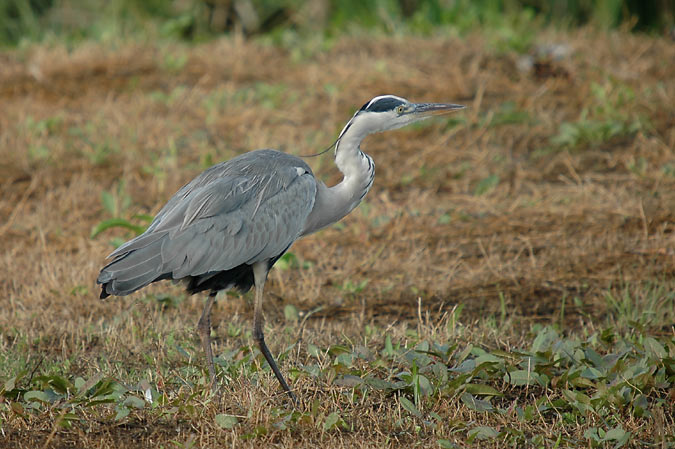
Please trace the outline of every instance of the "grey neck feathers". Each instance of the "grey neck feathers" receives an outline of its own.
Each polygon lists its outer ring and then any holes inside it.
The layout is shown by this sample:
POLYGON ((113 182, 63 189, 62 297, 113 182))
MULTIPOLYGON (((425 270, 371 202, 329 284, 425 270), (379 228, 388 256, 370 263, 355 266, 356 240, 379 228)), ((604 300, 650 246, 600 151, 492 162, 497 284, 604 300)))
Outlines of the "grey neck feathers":
POLYGON ((373 183, 375 168, 372 158, 360 150, 360 143, 367 134, 360 131, 358 126, 347 125, 343 131, 336 145, 335 160, 337 167, 344 176, 342 181, 333 187, 326 187, 322 182, 317 182, 317 192, 314 207, 308 218, 302 234, 308 234, 316 231, 328 225, 338 221, 354 209, 366 195, 373 183))

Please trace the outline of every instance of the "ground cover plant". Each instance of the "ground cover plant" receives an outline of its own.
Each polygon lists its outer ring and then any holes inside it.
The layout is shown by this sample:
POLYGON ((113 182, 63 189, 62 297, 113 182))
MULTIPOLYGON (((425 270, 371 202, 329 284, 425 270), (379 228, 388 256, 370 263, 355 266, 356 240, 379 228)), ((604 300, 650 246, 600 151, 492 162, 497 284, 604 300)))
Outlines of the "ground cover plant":
MULTIPOLYGON (((569 30, 531 29, 525 41, 492 33, 341 36, 328 40, 224 37, 191 46, 176 41, 90 40, 74 46, 55 40, 4 51, 0 74, 0 264, 5 275, 0 282, 0 447, 586 447, 667 447, 675 445, 675 151, 675 46, 668 38, 587 29, 569 30), (467 111, 366 140, 363 147, 376 161, 377 178, 365 202, 341 223, 296 243, 270 274, 266 306, 268 343, 303 404, 294 410, 253 342, 251 296, 224 292, 215 305, 213 320, 219 392, 212 395, 195 327, 204 301, 169 283, 156 284, 132 296, 99 301, 94 281, 106 255, 121 241, 141 231, 166 198, 205 167, 253 148, 275 147, 295 154, 310 154, 330 144, 356 107, 379 93, 393 93, 418 101, 450 101, 468 105, 467 111)), ((329 154, 308 161, 328 184, 340 179, 329 154)))

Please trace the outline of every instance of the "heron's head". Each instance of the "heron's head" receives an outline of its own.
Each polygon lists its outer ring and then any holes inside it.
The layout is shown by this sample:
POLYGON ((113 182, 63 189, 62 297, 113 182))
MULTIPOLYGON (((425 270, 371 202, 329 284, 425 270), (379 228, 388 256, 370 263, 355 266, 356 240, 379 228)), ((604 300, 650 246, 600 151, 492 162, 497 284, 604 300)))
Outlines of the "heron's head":
POLYGON ((396 129, 432 116, 444 114, 462 109, 466 106, 446 103, 413 103, 403 98, 392 95, 382 95, 374 98, 361 107, 343 129, 340 135, 340 139, 348 133, 360 139, 369 134, 396 129))

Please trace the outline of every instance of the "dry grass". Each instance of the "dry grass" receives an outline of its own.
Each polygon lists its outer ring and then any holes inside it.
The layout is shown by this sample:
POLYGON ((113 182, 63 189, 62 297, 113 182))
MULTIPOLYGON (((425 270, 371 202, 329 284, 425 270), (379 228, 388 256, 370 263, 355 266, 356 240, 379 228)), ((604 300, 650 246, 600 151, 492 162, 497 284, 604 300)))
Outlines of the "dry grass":
MULTIPOLYGON (((291 250, 304 267, 273 271, 268 287, 267 334, 274 354, 302 339, 282 360, 283 371, 308 362, 307 342, 325 349, 336 343, 382 347, 385 334, 403 343, 413 330, 421 337, 503 349, 529 346, 532 323, 556 323, 571 334, 587 335, 618 320, 607 307, 607 295, 656 284, 666 291, 675 289, 675 46, 665 39, 583 30, 569 34, 547 33, 538 40, 567 43, 574 51, 566 60, 543 63, 535 73, 518 71, 516 56, 495 53, 478 35, 468 39, 340 39, 331 49, 300 58, 285 49, 228 38, 193 47, 154 45, 35 47, 0 55, 0 247, 0 299, 0 352, 22 358, 0 370, 8 378, 23 369, 36 375, 56 373, 88 379, 101 372, 127 383, 144 377, 170 396, 195 406, 177 416, 140 410, 117 422, 105 407, 82 409, 78 424, 61 429, 55 410, 23 415, 1 410, 2 447, 271 447, 436 447, 438 437, 465 445, 466 429, 479 425, 516 428, 530 436, 541 434, 554 443, 558 434, 579 440, 598 417, 573 425, 554 415, 522 423, 513 412, 498 416, 471 411, 457 397, 441 396, 429 408, 443 418, 433 427, 411 417, 391 395, 375 394, 353 403, 338 385, 301 376, 293 381, 309 408, 316 408, 288 430, 278 429, 245 439, 270 423, 285 405, 274 378, 265 370, 238 377, 223 376, 222 398, 190 397, 191 388, 177 381, 188 368, 197 380, 204 365, 193 330, 202 308, 202 297, 184 297, 178 287, 164 282, 130 298, 98 301, 94 280, 111 247, 108 233, 91 240, 91 228, 111 214, 102 207, 101 192, 115 192, 123 179, 120 216, 156 212, 175 190, 209 164, 255 148, 273 147, 297 154, 310 154, 330 143, 354 108, 378 93, 394 93, 416 101, 452 101, 470 106, 462 124, 441 120, 371 138, 363 145, 377 163, 376 183, 364 204, 338 225, 300 241, 291 250), (584 107, 600 121, 616 112, 644 124, 633 131, 563 149, 550 143, 563 122, 577 123, 584 107), (301 325, 284 319, 285 304, 306 312, 322 307, 301 325), (346 431, 323 430, 322 420, 336 410, 346 420, 346 431), (213 419, 220 412, 241 417, 235 430, 219 429, 213 419), (147 293, 178 297, 178 307, 161 307, 147 293), (464 307, 457 330, 448 315, 458 303, 464 307), (176 344, 184 345, 196 361, 188 363, 176 355, 176 344), (616 97, 632 90, 623 104, 616 97)), ((213 311, 218 354, 249 345, 250 304, 235 297, 221 299, 213 311)), ((674 431, 672 407, 649 421, 625 415, 624 426, 643 442, 674 431)), ((532 404, 548 392, 510 389, 501 403, 532 404)), ((328 184, 340 179, 329 156, 308 161, 328 184)), ((673 339, 672 327, 662 326, 649 332, 673 339)), ((325 355, 318 362, 329 368, 331 359, 325 355)))

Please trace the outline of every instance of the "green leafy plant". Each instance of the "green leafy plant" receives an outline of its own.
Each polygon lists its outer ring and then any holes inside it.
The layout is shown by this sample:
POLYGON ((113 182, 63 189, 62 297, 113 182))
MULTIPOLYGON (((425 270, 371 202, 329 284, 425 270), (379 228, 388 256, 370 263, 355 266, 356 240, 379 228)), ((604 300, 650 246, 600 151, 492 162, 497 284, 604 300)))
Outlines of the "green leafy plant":
POLYGON ((349 279, 346 279, 340 288, 342 290, 345 292, 353 295, 359 293, 364 290, 364 289, 368 284, 368 279, 365 279, 359 282, 354 282, 349 279))
MULTIPOLYGON (((131 198, 126 191, 125 183, 121 180, 110 191, 102 192, 101 199, 104 209, 113 217, 100 221, 91 231, 90 238, 94 238, 103 232, 113 228, 123 228, 129 230, 135 235, 139 235, 144 232, 148 224, 152 221, 153 217, 149 215, 141 214, 134 214, 131 219, 144 224, 136 224, 127 219, 119 217, 131 206, 131 198)), ((120 239, 116 239, 112 241, 114 246, 119 246, 124 240, 120 239)))
POLYGON ((627 284, 616 289, 610 289, 604 295, 608 311, 607 318, 610 323, 622 331, 634 328, 643 329, 657 329, 670 326, 675 320, 675 292, 669 289, 666 283, 646 283, 633 285, 627 284))
POLYGON ((635 97, 634 91, 628 86, 615 82, 610 81, 602 85, 595 83, 591 85, 592 102, 590 106, 585 106, 582 110, 578 120, 571 122, 564 122, 560 124, 557 134, 551 138, 551 143, 558 147, 573 148, 587 146, 595 146, 606 142, 614 138, 631 135, 650 128, 645 118, 635 114, 633 104, 635 97))

